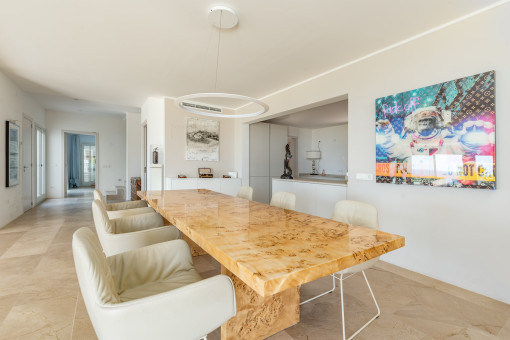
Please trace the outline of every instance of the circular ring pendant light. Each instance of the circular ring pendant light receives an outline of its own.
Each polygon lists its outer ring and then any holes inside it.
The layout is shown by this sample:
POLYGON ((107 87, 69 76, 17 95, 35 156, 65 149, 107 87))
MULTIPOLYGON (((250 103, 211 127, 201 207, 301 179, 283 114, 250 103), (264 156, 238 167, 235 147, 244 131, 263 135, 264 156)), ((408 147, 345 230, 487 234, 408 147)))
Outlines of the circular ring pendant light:
MULTIPOLYGON (((242 118, 258 116, 268 111, 269 107, 267 104, 255 98, 237 94, 213 92, 215 93, 199 93, 182 96, 175 99, 178 106, 187 111, 192 113, 211 117, 226 118, 242 118), (251 103, 259 105, 261 109, 257 111, 244 114, 225 114, 218 112, 202 110, 196 106, 184 105, 184 101, 198 98, 219 98, 243 100, 249 104, 251 103)), ((225 6, 216 6, 211 9, 209 13, 209 19, 210 23, 219 29, 216 65, 216 69, 215 90, 216 90, 218 67, 220 40, 222 29, 228 29, 236 26, 238 22, 238 18, 236 14, 232 9, 225 6)))

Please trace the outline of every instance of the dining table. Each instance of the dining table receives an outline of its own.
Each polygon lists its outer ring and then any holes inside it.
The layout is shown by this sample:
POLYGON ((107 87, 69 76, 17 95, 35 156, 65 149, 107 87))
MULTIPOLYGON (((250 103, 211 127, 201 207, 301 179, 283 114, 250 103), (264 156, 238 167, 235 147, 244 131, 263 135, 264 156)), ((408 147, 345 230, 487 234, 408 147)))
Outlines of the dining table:
POLYGON ((205 189, 185 190, 138 191, 137 195, 191 240, 221 264, 221 273, 229 276, 234 284, 238 314, 221 326, 221 339, 264 339, 299 322, 300 316, 300 286, 405 246, 405 237, 377 230, 348 224, 299 212, 227 195, 205 189))

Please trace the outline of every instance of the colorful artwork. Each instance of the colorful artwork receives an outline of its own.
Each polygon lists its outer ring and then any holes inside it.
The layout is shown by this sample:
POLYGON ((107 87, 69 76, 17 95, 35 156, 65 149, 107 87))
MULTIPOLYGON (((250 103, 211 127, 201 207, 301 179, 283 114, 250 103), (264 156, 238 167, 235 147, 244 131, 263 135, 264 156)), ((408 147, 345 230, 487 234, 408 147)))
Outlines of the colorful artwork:
POLYGON ((385 97, 376 99, 376 182, 387 183, 472 188, 495 189, 495 72, 491 71, 475 75, 385 97))

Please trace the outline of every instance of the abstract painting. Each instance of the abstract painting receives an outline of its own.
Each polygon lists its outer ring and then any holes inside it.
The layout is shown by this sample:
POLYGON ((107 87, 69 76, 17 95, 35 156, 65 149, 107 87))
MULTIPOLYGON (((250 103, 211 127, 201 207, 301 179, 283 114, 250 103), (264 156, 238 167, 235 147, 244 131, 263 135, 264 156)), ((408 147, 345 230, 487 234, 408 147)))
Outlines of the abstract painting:
POLYGON ((495 189, 496 178, 495 147, 495 72, 491 71, 376 99, 376 182, 400 184, 466 188, 495 189))
POLYGON ((186 160, 213 161, 219 161, 219 121, 192 118, 188 118, 187 123, 186 137, 187 141, 186 160))

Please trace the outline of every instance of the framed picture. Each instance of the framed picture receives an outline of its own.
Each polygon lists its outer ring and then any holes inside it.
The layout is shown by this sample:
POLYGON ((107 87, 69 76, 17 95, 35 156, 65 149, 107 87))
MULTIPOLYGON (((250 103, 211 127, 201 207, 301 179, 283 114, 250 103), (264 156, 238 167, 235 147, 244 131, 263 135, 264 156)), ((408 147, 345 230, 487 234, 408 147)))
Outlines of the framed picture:
POLYGON ((15 186, 19 184, 19 175, 20 153, 20 127, 16 124, 7 120, 6 125, 6 187, 11 187, 15 186))
POLYGON ((495 71, 490 71, 376 99, 376 182, 384 183, 464 188, 495 189, 496 185, 495 128, 495 71))
POLYGON ((219 162, 219 121, 202 119, 190 118, 187 121, 186 140, 187 144, 186 153, 186 160, 211 161, 219 162))

